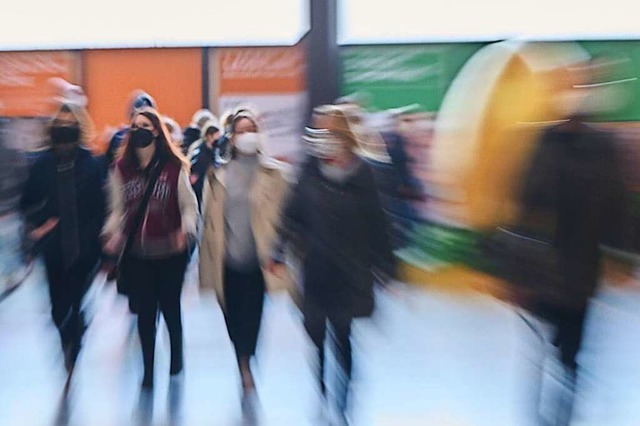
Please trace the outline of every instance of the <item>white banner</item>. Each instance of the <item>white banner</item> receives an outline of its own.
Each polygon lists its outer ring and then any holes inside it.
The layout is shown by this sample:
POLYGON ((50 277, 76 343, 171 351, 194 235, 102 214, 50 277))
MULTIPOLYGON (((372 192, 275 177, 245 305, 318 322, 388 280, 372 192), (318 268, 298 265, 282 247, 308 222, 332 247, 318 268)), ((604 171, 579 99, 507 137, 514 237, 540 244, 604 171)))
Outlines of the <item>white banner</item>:
POLYGON ((307 96, 305 92, 291 94, 255 95, 228 95, 219 97, 219 111, 223 112, 238 106, 249 106, 258 116, 260 129, 266 136, 266 143, 263 149, 266 155, 285 159, 291 162, 297 161, 302 151, 301 136, 305 123, 306 118, 307 96))

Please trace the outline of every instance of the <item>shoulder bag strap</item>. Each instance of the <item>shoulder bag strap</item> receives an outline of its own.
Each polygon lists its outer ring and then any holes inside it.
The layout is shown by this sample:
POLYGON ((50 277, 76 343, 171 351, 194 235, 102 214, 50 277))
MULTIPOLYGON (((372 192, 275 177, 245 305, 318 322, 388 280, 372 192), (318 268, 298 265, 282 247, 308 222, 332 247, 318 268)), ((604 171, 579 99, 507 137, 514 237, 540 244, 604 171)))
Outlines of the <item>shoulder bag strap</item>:
POLYGON ((132 245, 138 230, 142 222, 144 216, 147 209, 148 203, 159 176, 165 165, 161 162, 157 162, 153 170, 146 186, 144 194, 135 216, 122 253, 122 257, 126 254, 132 245))

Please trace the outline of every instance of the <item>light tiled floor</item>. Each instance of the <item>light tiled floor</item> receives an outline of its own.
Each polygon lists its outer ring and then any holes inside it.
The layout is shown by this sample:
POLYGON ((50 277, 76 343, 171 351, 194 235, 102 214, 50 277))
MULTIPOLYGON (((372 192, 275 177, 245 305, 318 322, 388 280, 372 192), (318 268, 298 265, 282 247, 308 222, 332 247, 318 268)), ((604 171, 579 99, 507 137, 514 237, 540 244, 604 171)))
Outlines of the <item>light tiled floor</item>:
MULTIPOLYGON (((40 270, 36 270, 28 282, 0 304, 0 425, 50 425, 55 424, 113 426, 142 424, 173 425, 238 425, 251 423, 242 416, 235 360, 220 311, 211 294, 199 295, 190 273, 183 300, 187 368, 183 379, 168 380, 168 339, 164 327, 159 332, 156 388, 152 394, 140 393, 141 362, 134 318, 127 313, 125 301, 109 286, 96 286, 86 299, 93 317, 76 370, 65 395, 65 379, 56 333, 50 321, 47 294, 40 270)), ((356 373, 354 384, 353 419, 355 425, 514 425, 529 425, 532 382, 540 357, 541 341, 510 307, 483 295, 450 295, 439 292, 406 289, 392 295, 380 294, 378 311, 371 320, 358 322, 354 330, 356 373)), ((584 369, 575 425, 639 425, 640 413, 640 290, 606 288, 594 303, 581 360, 584 369)), ((314 382, 306 360, 310 350, 298 314, 285 296, 278 295, 268 298, 255 368, 258 391, 257 418, 260 425, 311 425, 317 409, 314 382)), ((547 365, 545 389, 553 395, 554 363, 547 365)), ((553 398, 546 397, 543 408, 553 405, 553 398)))

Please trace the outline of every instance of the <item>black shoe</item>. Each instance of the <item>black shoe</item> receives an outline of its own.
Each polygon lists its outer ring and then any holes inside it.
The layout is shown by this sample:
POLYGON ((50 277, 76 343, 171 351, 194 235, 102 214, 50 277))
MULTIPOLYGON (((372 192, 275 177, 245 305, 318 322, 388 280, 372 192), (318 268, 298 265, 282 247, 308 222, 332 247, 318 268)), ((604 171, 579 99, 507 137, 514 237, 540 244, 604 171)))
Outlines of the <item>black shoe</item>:
POLYGON ((170 368, 170 375, 173 376, 180 374, 183 370, 183 362, 181 358, 179 361, 175 361, 175 362, 172 360, 170 368))
POLYGON ((139 308, 138 304, 130 295, 128 298, 128 305, 130 313, 134 315, 137 315, 139 310, 138 308, 139 308))
POLYGON ((142 388, 144 389, 152 389, 154 383, 153 374, 146 374, 146 372, 143 378, 142 384, 142 388))
POLYGON ((68 347, 63 350, 65 368, 68 374, 71 374, 74 368, 75 364, 72 358, 71 349, 72 348, 68 347))
POLYGON ((171 354, 170 371, 170 375, 173 376, 180 374, 183 370, 183 350, 181 342, 180 344, 173 344, 172 347, 171 354))
POLYGON ((65 367, 68 373, 70 373, 74 370, 80 351, 81 346, 80 343, 71 343, 73 344, 68 344, 63 348, 65 367))

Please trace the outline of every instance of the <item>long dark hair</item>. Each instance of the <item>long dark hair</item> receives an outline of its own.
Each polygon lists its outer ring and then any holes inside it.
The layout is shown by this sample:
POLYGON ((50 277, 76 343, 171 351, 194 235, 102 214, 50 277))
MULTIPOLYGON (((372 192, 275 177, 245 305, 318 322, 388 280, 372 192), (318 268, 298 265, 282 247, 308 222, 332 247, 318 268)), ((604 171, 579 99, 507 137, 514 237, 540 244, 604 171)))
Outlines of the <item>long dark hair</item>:
MULTIPOLYGON (((190 163, 177 146, 172 143, 167 129, 159 113, 154 109, 150 107, 144 107, 134 113, 131 122, 131 126, 138 115, 141 115, 150 120, 153 125, 159 132, 155 142, 156 146, 156 158, 163 162, 172 162, 188 169, 190 167, 190 163)), ((135 147, 129 143, 130 133, 128 133, 124 139, 120 157, 126 162, 139 166, 139 161, 135 151, 135 147)))

